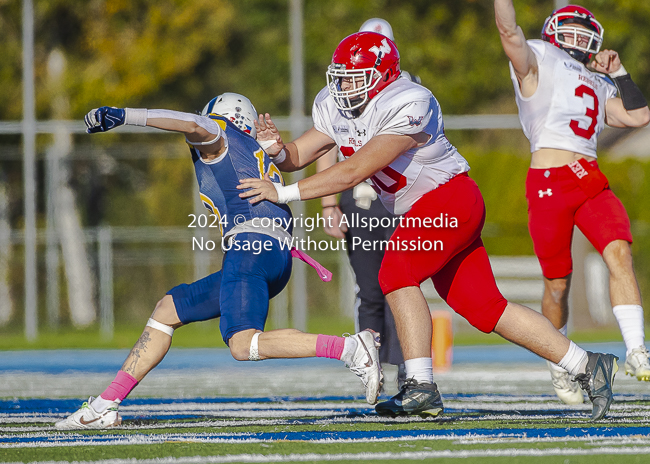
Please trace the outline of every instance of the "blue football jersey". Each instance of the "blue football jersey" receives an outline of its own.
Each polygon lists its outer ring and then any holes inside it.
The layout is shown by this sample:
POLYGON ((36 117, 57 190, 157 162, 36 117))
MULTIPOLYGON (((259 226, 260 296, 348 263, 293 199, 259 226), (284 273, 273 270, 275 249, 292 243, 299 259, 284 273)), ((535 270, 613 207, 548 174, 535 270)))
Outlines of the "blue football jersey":
POLYGON ((190 147, 199 187, 201 201, 208 210, 219 217, 222 235, 226 235, 234 226, 256 218, 270 218, 283 225, 291 234, 292 228, 292 213, 287 205, 274 203, 266 200, 253 204, 239 197, 242 190, 237 189, 240 179, 249 178, 263 178, 267 173, 273 181, 284 183, 280 172, 264 151, 254 139, 240 130, 226 118, 211 113, 209 117, 217 122, 224 131, 228 144, 226 152, 208 163, 204 162, 197 147, 190 147))

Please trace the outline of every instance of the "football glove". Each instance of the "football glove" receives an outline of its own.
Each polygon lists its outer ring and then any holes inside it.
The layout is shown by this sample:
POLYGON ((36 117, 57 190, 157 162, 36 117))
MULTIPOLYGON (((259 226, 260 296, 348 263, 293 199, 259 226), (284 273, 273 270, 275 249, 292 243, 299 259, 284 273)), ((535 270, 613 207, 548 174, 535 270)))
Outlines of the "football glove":
POLYGON ((104 106, 98 109, 93 109, 85 116, 84 120, 87 127, 87 133, 93 133, 108 131, 125 123, 125 118, 126 114, 125 109, 104 106))

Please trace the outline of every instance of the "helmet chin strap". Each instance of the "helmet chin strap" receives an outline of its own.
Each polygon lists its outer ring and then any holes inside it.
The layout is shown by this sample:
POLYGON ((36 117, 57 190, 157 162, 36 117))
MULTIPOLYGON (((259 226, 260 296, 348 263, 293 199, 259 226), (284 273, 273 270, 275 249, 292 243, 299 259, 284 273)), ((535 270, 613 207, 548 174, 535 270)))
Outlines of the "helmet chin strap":
POLYGON ((589 62, 590 58, 590 53, 584 52, 583 51, 571 48, 563 48, 563 50, 567 52, 573 58, 582 63, 585 65, 589 62))
POLYGON ((374 66, 375 70, 381 63, 381 61, 383 53, 382 51, 379 51, 377 55, 377 58, 375 62, 374 66))
POLYGON ((589 62, 591 53, 568 46, 562 45, 560 43, 559 47, 564 51, 568 53, 571 57, 585 65, 589 62))

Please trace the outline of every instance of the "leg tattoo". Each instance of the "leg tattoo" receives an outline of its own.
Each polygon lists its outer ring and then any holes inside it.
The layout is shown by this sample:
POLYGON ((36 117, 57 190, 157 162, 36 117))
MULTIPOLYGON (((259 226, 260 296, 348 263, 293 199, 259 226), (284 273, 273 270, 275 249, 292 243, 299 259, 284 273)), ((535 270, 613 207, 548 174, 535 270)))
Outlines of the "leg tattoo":
POLYGON ((135 372, 136 366, 142 355, 146 352, 147 348, 147 343, 151 341, 151 337, 148 330, 146 328, 132 349, 129 355, 125 361, 123 365, 121 370, 126 372, 135 377, 135 372))

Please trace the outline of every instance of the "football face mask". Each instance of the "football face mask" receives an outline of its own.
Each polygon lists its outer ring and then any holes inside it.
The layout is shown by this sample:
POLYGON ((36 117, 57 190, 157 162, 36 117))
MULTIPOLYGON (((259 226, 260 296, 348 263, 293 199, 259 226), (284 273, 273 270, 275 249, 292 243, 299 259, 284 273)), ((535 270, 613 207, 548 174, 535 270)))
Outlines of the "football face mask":
POLYGON ((542 39, 547 41, 570 54, 574 58, 584 64, 588 63, 594 55, 598 53, 602 44, 604 30, 601 24, 595 19, 590 11, 582 7, 570 5, 555 11, 545 22, 542 32, 542 39))
POLYGON ((367 103, 369 99, 369 92, 375 88, 379 83, 382 75, 375 68, 371 68, 354 70, 346 70, 344 65, 336 64, 332 63, 328 68, 327 74, 328 82, 328 88, 335 102, 337 108, 348 111, 358 109, 367 103))

